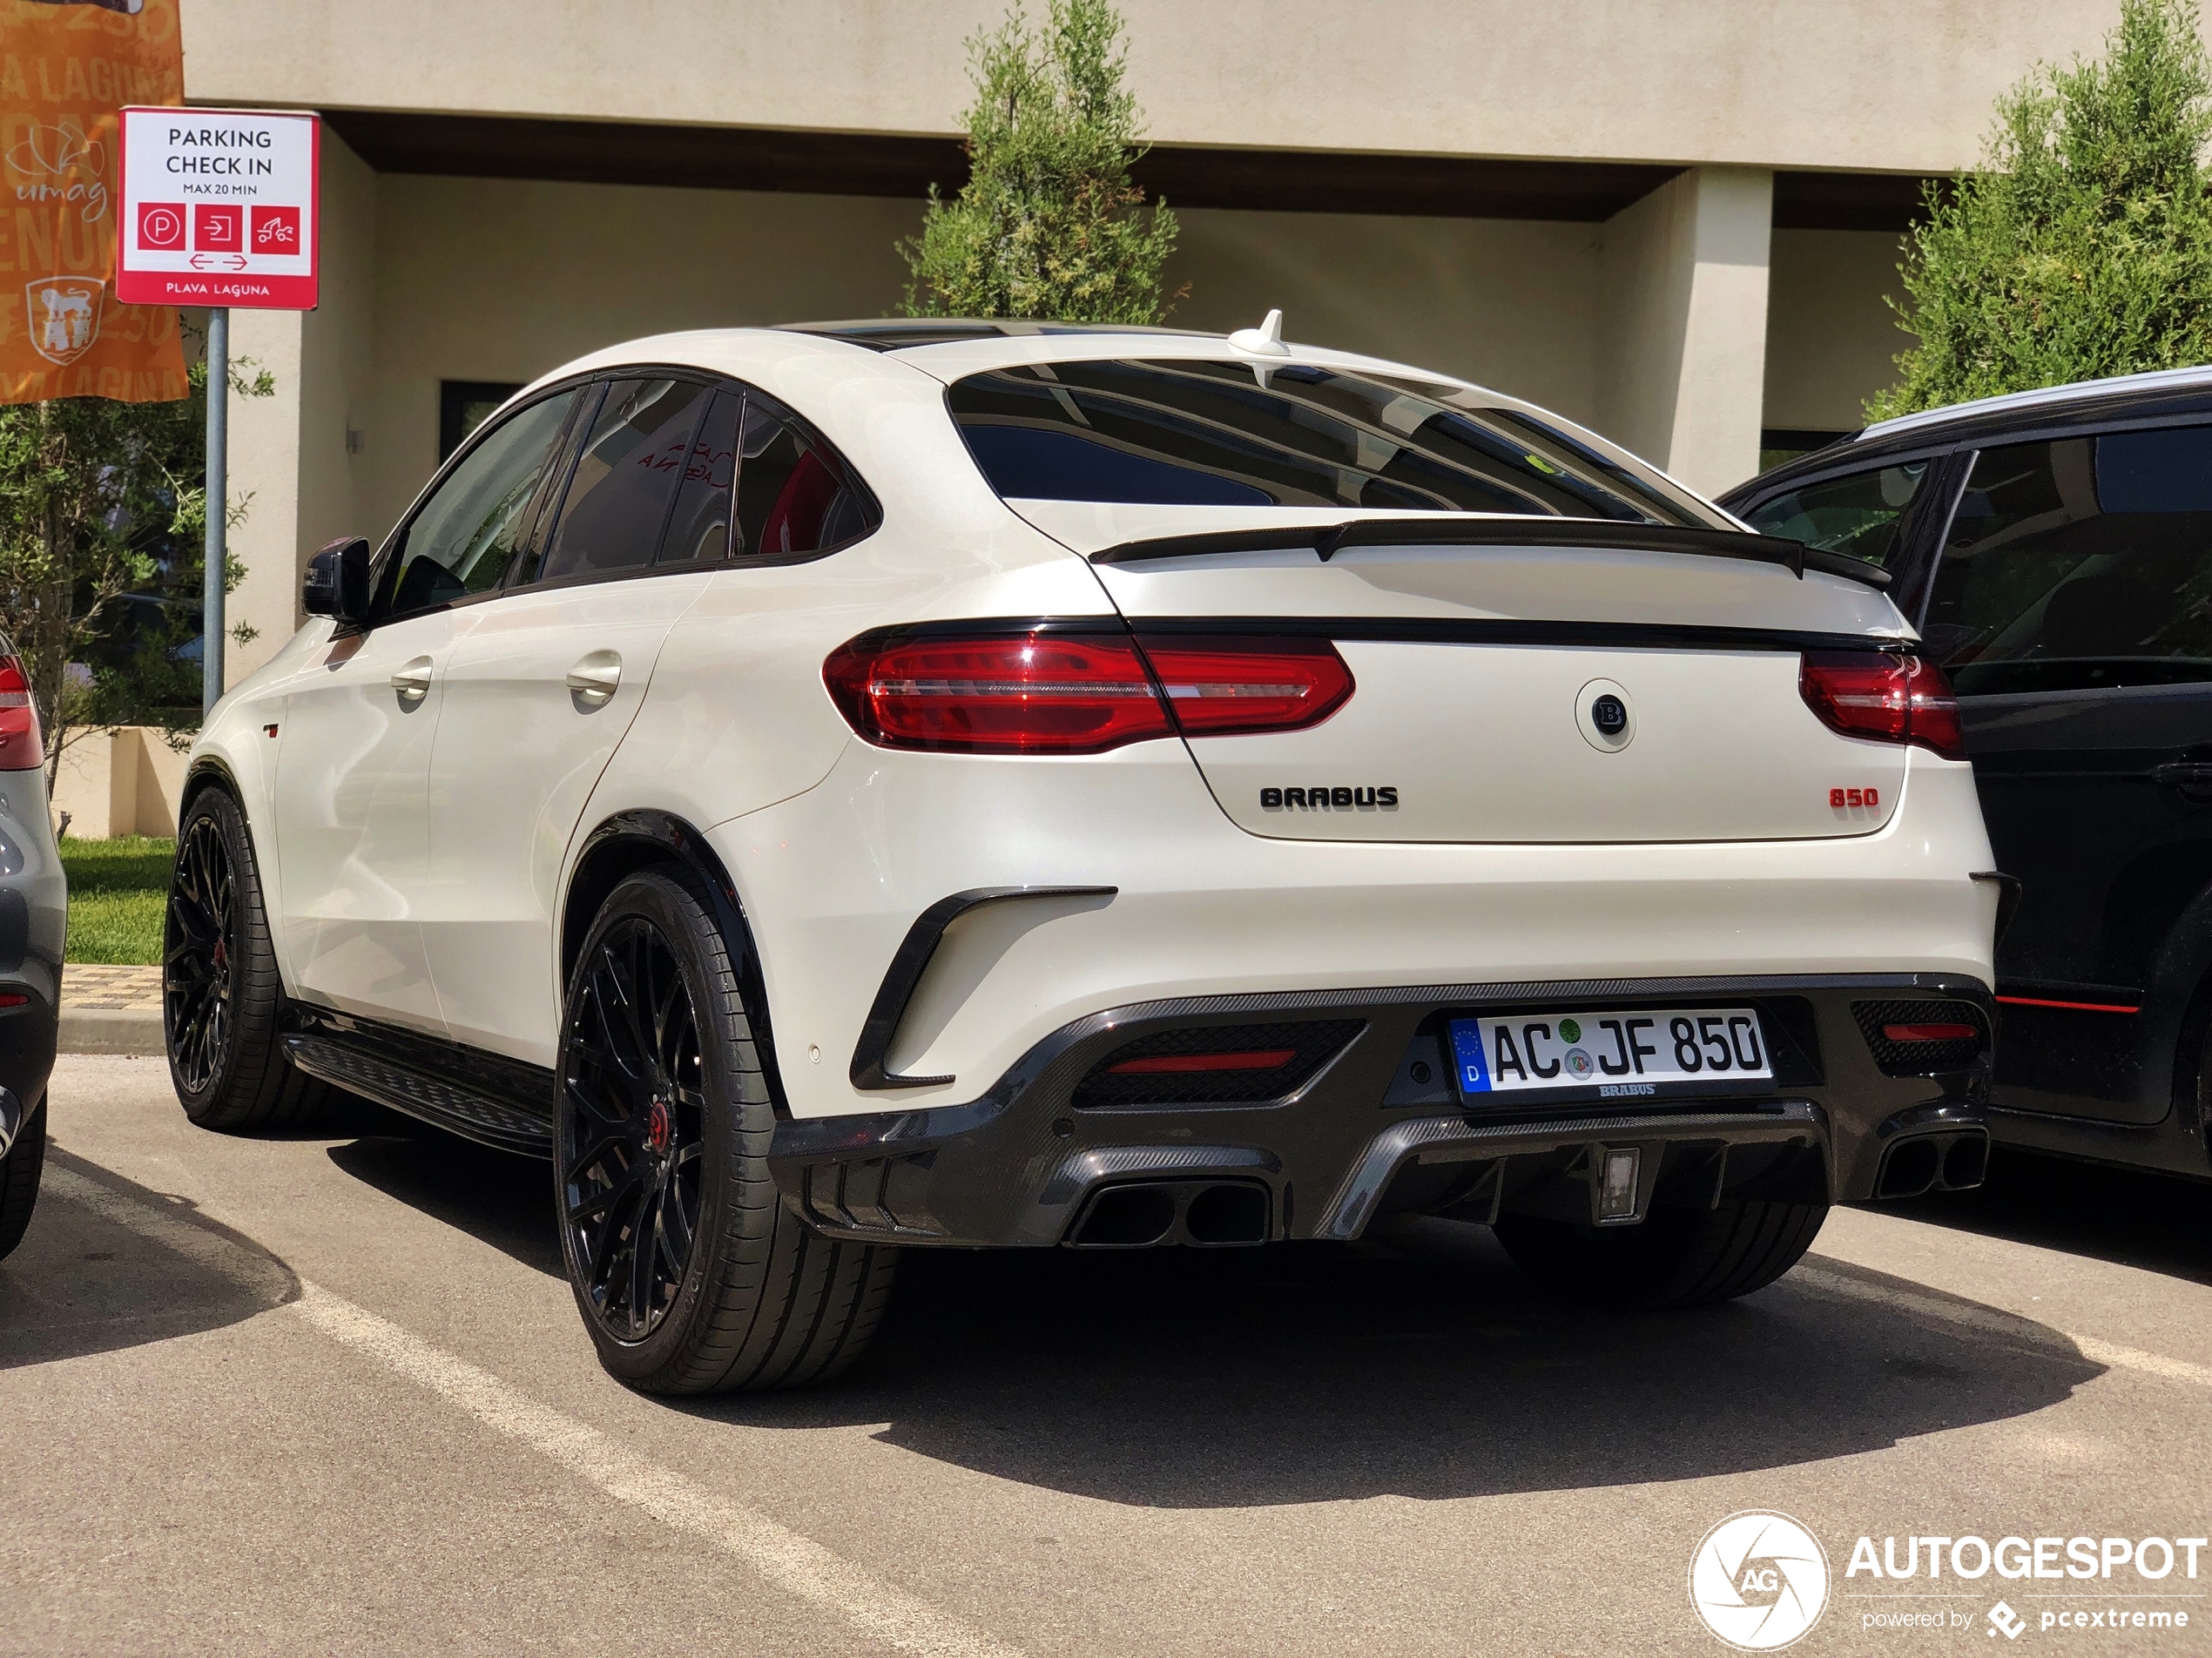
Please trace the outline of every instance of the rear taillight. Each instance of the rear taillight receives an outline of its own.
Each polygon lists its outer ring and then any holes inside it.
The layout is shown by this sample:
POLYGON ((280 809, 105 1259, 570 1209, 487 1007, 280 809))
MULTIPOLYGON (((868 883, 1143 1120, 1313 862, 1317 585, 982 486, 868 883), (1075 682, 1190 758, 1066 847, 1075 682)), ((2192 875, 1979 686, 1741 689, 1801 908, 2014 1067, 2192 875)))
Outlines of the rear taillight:
POLYGON ((1174 735, 1167 714, 1134 644, 1124 637, 1029 634, 1001 637, 914 638, 873 646, 860 639, 840 648, 825 662, 825 682, 841 711, 860 737, 881 746, 932 751, 1029 753, 1090 753, 1147 738, 1174 735))
POLYGON ((0 771, 25 771, 44 765, 43 741, 37 714, 20 658, 0 656, 0 771))
POLYGON ((1034 633, 1003 636, 927 637, 863 636, 834 651, 824 664, 825 684, 840 711, 860 737, 879 746, 940 751, 1054 754, 1094 753, 1147 738, 1302 729, 1328 717, 1353 691, 1350 671, 1326 641, 1156 638, 1139 644, 1124 635, 1034 633))
POLYGON ((1339 708, 1355 689, 1350 671, 1326 640, 1204 638, 1147 636, 1139 639, 1184 734, 1194 737, 1299 730, 1318 724, 1339 708))
POLYGON ((1885 742, 1919 745, 1954 761, 1966 758, 1956 699, 1946 677, 1937 664, 1914 656, 1870 652, 1806 652, 1802 658, 1799 684, 1802 698, 1825 724, 1842 734, 1885 742))

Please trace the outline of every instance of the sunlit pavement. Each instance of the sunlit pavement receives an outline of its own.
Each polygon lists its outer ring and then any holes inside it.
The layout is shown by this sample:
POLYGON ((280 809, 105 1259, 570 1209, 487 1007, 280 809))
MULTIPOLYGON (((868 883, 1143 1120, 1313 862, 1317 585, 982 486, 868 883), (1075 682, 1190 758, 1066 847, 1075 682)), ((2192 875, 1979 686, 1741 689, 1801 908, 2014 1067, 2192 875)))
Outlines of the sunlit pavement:
POLYGON ((1846 1576, 1858 1539, 1930 1537, 2182 1538, 2212 1531, 2212 1188, 2011 1159, 1987 1192, 1898 1211, 1840 1210, 1790 1279, 1735 1305, 1681 1316, 1608 1321, 1538 1300, 1482 1231, 1431 1223, 1351 1249, 910 1256, 884 1338, 847 1380, 816 1392, 673 1405, 625 1392, 597 1369, 558 1270, 547 1170, 365 1108, 319 1137, 242 1140, 191 1129, 157 1060, 65 1057, 53 1083, 49 1185, 24 1247, 0 1268, 0 1651, 1152 1654, 1722 1654, 1691 1605, 1689 1568, 1701 1538, 1737 1510, 1772 1509, 1804 1523, 1828 1556, 1828 1604, 1797 1652, 2212 1652, 2212 1548, 2189 1577, 1976 1580, 1846 1576), (2134 1628, 2143 1608, 2188 1615, 2189 1628, 2134 1628), (2045 1628, 2045 1615, 2099 1610, 2104 1625, 2045 1628), (2000 1599, 2023 1621, 2013 1640, 1987 1621, 2000 1599), (1943 1628, 1891 1627, 1898 1613, 1942 1614, 1943 1628))

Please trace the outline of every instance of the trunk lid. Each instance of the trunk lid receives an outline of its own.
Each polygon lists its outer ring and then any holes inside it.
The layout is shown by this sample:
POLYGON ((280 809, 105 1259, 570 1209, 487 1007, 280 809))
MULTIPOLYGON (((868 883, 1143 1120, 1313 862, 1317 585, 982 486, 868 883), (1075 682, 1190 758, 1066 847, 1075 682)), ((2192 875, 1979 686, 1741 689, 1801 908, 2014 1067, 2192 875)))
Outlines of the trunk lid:
MULTIPOLYGON (((1873 833, 1897 809, 1907 758, 1904 746, 1840 735, 1812 712, 1797 689, 1802 651, 1894 645, 1913 636, 1881 592, 1839 576, 1747 557, 1635 546, 1631 526, 1590 523, 1585 546, 1575 530, 1549 520, 1516 545, 1512 525, 1492 519, 1469 532, 1480 544, 1344 545, 1325 557, 1308 544, 1156 557, 1126 545, 1159 536, 1293 528, 1279 512, 1022 501, 1008 503, 1042 530, 1094 560, 1099 580, 1140 637, 1284 633, 1332 639, 1357 684, 1347 704, 1315 727, 1278 734, 1192 738, 1189 745, 1209 785, 1231 819, 1258 835, 1334 840, 1588 843, 1811 839, 1873 833)), ((1372 542, 1372 513, 1298 516, 1298 528, 1359 518, 1372 542)))

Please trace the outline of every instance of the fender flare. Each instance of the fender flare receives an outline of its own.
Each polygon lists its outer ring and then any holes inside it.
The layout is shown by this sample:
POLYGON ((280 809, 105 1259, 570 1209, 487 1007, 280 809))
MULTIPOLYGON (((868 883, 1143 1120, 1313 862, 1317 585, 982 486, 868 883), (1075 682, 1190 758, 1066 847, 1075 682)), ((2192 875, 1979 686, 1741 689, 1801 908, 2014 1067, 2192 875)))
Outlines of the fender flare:
POLYGON ((558 989, 563 1006, 576 957, 601 898, 627 875, 658 863, 678 862, 697 875, 707 891, 715 920, 730 950, 776 1120, 788 1120, 791 1113, 781 1082, 759 950, 737 886, 704 835, 683 817, 655 809, 632 809, 616 813, 594 827, 583 839, 566 874, 559 900, 558 989), (591 913, 578 913, 587 900, 591 913))

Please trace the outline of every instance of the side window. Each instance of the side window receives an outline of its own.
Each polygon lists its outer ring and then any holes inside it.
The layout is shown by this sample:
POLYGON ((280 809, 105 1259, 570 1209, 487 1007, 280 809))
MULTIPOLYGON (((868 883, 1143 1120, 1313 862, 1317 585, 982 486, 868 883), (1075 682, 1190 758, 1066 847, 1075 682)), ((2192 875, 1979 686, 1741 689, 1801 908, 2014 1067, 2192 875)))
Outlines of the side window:
POLYGON ((829 549, 866 533, 871 526, 868 507, 839 462, 808 439, 796 425, 776 416, 760 398, 748 398, 740 434, 737 493, 738 556, 779 557, 829 549))
POLYGON ((739 421, 745 400, 740 392, 717 391, 692 436, 659 556, 662 563, 724 559, 729 555, 739 421))
POLYGON ((1746 522, 1764 533, 1855 557, 1887 569, 1898 555, 1905 517, 1927 475, 1929 462, 1917 462, 1819 481, 1769 499, 1743 515, 1746 522))
POLYGON ((1964 696, 2212 680, 2212 426, 2071 438, 1986 449, 1976 457, 1937 571, 1923 634, 1964 696))
POLYGON ((578 394, 573 388, 519 409, 476 443, 427 500, 404 530, 384 602, 376 606, 377 620, 388 619, 489 590, 503 578, 527 526, 523 520, 578 394))
POLYGON ((688 381, 657 378, 617 381, 609 386, 571 475, 536 580, 546 581, 643 567, 652 563, 701 414, 710 400, 706 387, 688 381))

